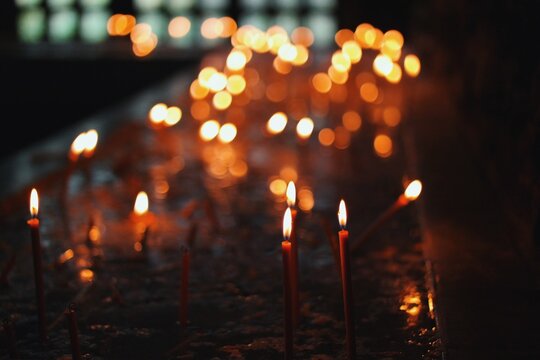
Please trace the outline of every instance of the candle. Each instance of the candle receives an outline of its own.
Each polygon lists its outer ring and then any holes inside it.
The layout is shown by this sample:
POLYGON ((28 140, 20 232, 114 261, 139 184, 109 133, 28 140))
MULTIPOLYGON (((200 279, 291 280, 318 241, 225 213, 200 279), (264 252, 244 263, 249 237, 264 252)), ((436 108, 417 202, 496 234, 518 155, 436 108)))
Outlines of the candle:
POLYGON ((180 323, 183 328, 187 325, 188 311, 188 295, 189 277, 190 259, 190 255, 189 251, 187 247, 182 247, 182 272, 181 276, 180 299, 180 323))
POLYGON ((38 214, 39 206, 39 200, 37 191, 34 187, 31 192, 30 199, 30 208, 31 218, 27 222, 30 229, 32 245, 33 260, 35 287, 38 315, 38 326, 40 339, 43 343, 46 339, 45 306, 44 287, 41 249, 38 214))
POLYGON ((72 360, 78 360, 82 359, 80 349, 78 329, 76 317, 76 308, 74 303, 71 303, 65 311, 64 314, 65 315, 69 332, 72 356, 72 360))
POLYGON ((283 237, 284 239, 281 244, 282 246, 283 276, 284 315, 285 319, 284 328, 284 359, 293 359, 293 316, 291 292, 291 245, 290 238, 292 227, 292 220, 290 207, 286 209, 283 220, 283 237))
POLYGON ((141 252, 146 253, 147 249, 147 243, 149 235, 150 229, 150 222, 151 218, 148 213, 149 203, 148 195, 144 191, 140 191, 137 196, 135 201, 133 213, 133 217, 136 222, 136 232, 141 234, 141 238, 134 244, 134 248, 137 252, 141 252))
POLYGON ((387 221, 399 210, 418 198, 420 196, 422 189, 422 184, 420 180, 414 180, 407 186, 405 190, 390 207, 379 216, 362 234, 357 242, 352 246, 351 250, 353 253, 359 250, 362 245, 387 221))
POLYGON ((299 299, 298 280, 298 241, 296 235, 296 228, 297 226, 296 221, 297 211, 294 207, 296 202, 296 190, 294 182, 290 181, 287 186, 286 193, 288 207, 291 209, 291 232, 290 236, 291 248, 291 290, 294 326, 297 327, 299 323, 300 309, 299 299))
POLYGON ((341 200, 339 205, 338 218, 341 230, 339 232, 340 257, 341 263, 341 276, 343 295, 344 314, 346 333, 346 342, 348 359, 356 359, 356 347, 354 321, 353 306, 353 298, 350 265, 350 261, 348 241, 348 231, 346 230, 347 214, 344 200, 341 200))

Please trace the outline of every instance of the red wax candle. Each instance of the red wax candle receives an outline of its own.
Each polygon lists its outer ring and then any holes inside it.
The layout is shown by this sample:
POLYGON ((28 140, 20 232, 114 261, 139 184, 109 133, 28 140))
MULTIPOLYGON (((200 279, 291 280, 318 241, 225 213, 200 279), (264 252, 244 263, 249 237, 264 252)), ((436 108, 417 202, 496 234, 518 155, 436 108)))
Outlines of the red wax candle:
POLYGON ((291 209, 291 224, 292 224, 290 237, 291 249, 291 291, 294 327, 298 327, 300 316, 299 289, 298 281, 299 277, 298 260, 298 240, 296 234, 296 229, 297 225, 296 222, 297 210, 294 208, 296 200, 296 190, 294 182, 290 181, 288 184, 286 192, 287 202, 288 207, 291 209))
POLYGON ((341 228, 338 234, 339 236, 340 256, 341 262, 341 275, 343 295, 344 314, 346 331, 346 340, 348 359, 356 359, 356 350, 355 333, 353 307, 354 307, 351 276, 350 265, 350 261, 348 241, 349 234, 347 230, 345 229, 347 217, 345 204, 343 200, 341 200, 338 213, 338 217, 341 228))
POLYGON ((78 328, 76 317, 76 311, 75 304, 70 304, 70 306, 65 310, 64 314, 66 318, 70 337, 71 350, 72 354, 72 360, 78 360, 82 359, 80 350, 80 346, 78 328))
POLYGON ((182 247, 182 272, 181 276, 180 299, 180 323, 183 328, 187 325, 188 309, 188 295, 189 275, 190 259, 190 255, 189 251, 186 247, 182 247))
POLYGON ((27 222, 30 229, 32 245, 33 261, 35 286, 38 315, 38 326, 40 338, 43 343, 46 339, 46 330, 45 305, 42 259, 41 250, 38 214, 39 204, 38 194, 36 189, 32 189, 30 199, 30 211, 32 218, 27 222))
POLYGON ((293 315, 291 289, 291 242, 289 241, 291 232, 292 223, 290 207, 286 209, 283 221, 283 231, 284 239, 281 244, 282 248, 283 274, 283 281, 284 315, 285 320, 284 325, 284 359, 293 359, 293 315))

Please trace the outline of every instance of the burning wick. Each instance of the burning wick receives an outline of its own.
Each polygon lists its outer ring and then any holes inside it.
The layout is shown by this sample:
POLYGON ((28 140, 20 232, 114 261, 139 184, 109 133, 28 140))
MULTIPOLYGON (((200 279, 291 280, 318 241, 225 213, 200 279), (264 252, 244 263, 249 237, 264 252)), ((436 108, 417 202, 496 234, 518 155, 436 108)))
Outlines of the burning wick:
POLYGON ((38 326, 40 339, 43 343, 46 339, 45 299, 44 292, 43 274, 41 249, 39 225, 38 213, 39 209, 39 200, 37 190, 33 187, 30 197, 30 210, 31 218, 27 222, 30 229, 32 245, 33 261, 35 285, 37 307, 38 313, 38 326))
POLYGON ((189 277, 190 259, 190 255, 189 251, 187 247, 182 247, 182 272, 181 277, 180 300, 180 325, 185 328, 187 324, 188 312, 188 301, 189 277))
POLYGON ((297 211, 294 207, 296 202, 296 188, 294 182, 290 181, 287 186, 286 193, 288 207, 291 213, 291 231, 290 235, 291 251, 291 291, 293 311, 293 319, 295 328, 299 325, 300 306, 299 301, 298 278, 299 271, 298 270, 298 241, 296 237, 296 221, 297 211))
POLYGON ((137 241, 134 245, 134 249, 138 252, 146 252, 147 248, 147 243, 150 230, 148 215, 149 201, 148 196, 145 191, 140 191, 137 196, 135 201, 134 208, 133 212, 137 221, 137 225, 136 228, 137 232, 140 232, 141 227, 144 227, 142 232, 141 239, 137 241))
POLYGON ((71 350, 72 354, 72 360, 78 360, 82 359, 80 349, 79 336, 77 323, 76 316, 76 307, 74 303, 71 303, 65 311, 64 314, 66 318, 70 337, 71 350))
POLYGON ((293 359, 293 315, 291 291, 291 244, 290 239, 292 228, 292 222, 291 209, 287 208, 284 215, 283 222, 283 237, 284 239, 281 244, 282 246, 283 276, 284 315, 285 319, 284 334, 284 340, 285 350, 284 359, 293 359))
POLYGON ((358 251, 363 244, 387 221, 399 210, 418 198, 422 191, 422 184, 420 180, 415 180, 408 184, 408 185, 404 191, 393 204, 376 219, 363 233, 358 240, 353 246, 351 250, 354 252, 358 251))
POLYGON ((346 340, 348 359, 356 359, 356 350, 355 333, 353 309, 354 308, 352 284, 351 278, 350 263, 348 240, 349 234, 346 229, 347 217, 347 213, 344 200, 342 199, 339 204, 338 217, 341 230, 338 233, 339 239, 341 271, 341 278, 343 294, 343 299, 346 335, 346 340))

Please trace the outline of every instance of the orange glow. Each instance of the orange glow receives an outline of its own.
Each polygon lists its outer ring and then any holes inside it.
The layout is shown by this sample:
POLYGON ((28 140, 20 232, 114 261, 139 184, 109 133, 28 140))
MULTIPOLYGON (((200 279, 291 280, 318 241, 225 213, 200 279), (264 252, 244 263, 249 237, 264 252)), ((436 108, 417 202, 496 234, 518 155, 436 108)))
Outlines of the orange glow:
POLYGON ((402 71, 400 65, 396 63, 393 63, 393 66, 391 71, 386 77, 387 81, 394 84, 399 83, 402 77, 402 71))
POLYGON ((223 27, 224 29, 223 23, 218 19, 214 17, 210 17, 212 18, 206 18, 201 25, 201 34, 204 38, 209 39, 215 39, 221 36, 223 32, 223 27))
POLYGON ((156 124, 163 122, 167 117, 168 113, 168 108, 166 104, 162 103, 158 103, 152 107, 149 113, 149 115, 150 121, 156 124))
POLYGON ((312 119, 308 117, 303 117, 298 123, 296 128, 297 134, 300 138, 305 139, 309 138, 311 135, 314 129, 314 124, 312 119))
POLYGON ((236 74, 228 77, 227 81, 227 85, 226 87, 227 91, 234 95, 236 95, 240 94, 245 90, 246 86, 246 82, 243 76, 241 75, 236 74))
POLYGON ((359 130, 362 124, 362 120, 360 115, 356 112, 351 110, 346 112, 342 115, 342 121, 343 125, 347 130, 351 131, 355 131, 359 130))
POLYGON ((197 120, 202 120, 209 117, 210 111, 210 106, 207 101, 199 100, 195 100, 197 101, 193 101, 192 106, 191 104, 190 112, 193 118, 197 120))
POLYGON ((387 126, 393 127, 398 126, 401 120, 401 113, 400 111, 397 107, 391 106, 387 107, 383 110, 383 120, 387 126))
POLYGON ((273 114, 268 121, 266 127, 268 132, 272 134, 277 134, 282 132, 285 128, 288 120, 286 115, 282 112, 278 112, 274 114, 273 114))
POLYGON ((88 233, 88 237, 91 241, 95 243, 99 242, 100 236, 101 238, 101 233, 98 227, 94 225, 94 226, 91 227, 88 233))
POLYGON ((342 49, 343 53, 347 55, 349 58, 352 64, 358 63, 361 59, 362 55, 362 50, 359 44, 354 40, 351 40, 347 41, 343 44, 342 49))
POLYGON ((380 55, 377 55, 373 62, 373 68, 374 72, 380 76, 388 76, 391 72, 393 68, 393 63, 389 56, 382 54, 378 54, 380 55))
POLYGON ((332 86, 332 82, 329 76, 325 73, 320 72, 314 75, 312 79, 312 84, 315 89, 316 90, 321 93, 328 93, 330 90, 332 86))
POLYGON ((413 180, 407 187, 404 192, 404 196, 408 199, 406 200, 412 201, 416 200, 418 198, 422 191, 422 184, 420 180, 413 180))
POLYGON ((39 206, 39 199, 37 191, 34 187, 31 191, 29 205, 30 203, 30 213, 32 217, 36 217, 38 216, 39 206))
POLYGON ((220 37, 225 38, 230 37, 236 32, 237 28, 237 24, 235 20, 230 17, 226 16, 219 19, 221 23, 222 27, 222 31, 221 32, 220 37))
POLYGON ((189 33, 191 27, 191 23, 189 19, 185 17, 181 16, 177 16, 172 19, 171 20, 168 26, 168 31, 170 36, 174 38, 179 38, 183 37, 189 33))
POLYGON ((374 40, 374 33, 373 29, 374 29, 372 25, 367 23, 363 23, 359 25, 358 25, 356 29, 354 34, 356 39, 360 44, 362 47, 367 48, 371 47, 372 44, 373 46, 374 40))
POLYGON ((385 33, 384 34, 383 39, 383 43, 385 47, 395 50, 398 50, 402 48, 404 43, 404 38, 402 34, 398 31, 396 30, 390 30, 385 33))
POLYGON ((237 129, 235 125, 231 123, 227 123, 220 127, 218 136, 218 140, 223 143, 229 143, 233 141, 237 134, 237 129))
POLYGON ((405 56, 404 63, 405 71, 409 77, 417 77, 419 74, 421 70, 421 65, 420 60, 417 56, 413 54, 408 54, 410 55, 405 56))
POLYGON ((313 43, 314 39, 313 33, 309 28, 305 27, 298 27, 292 31, 291 38, 292 42, 297 45, 302 45, 306 47, 310 47, 313 43))
POLYGON ((156 47, 158 43, 158 39, 156 35, 157 34, 151 33, 148 39, 142 42, 135 43, 135 41, 132 46, 132 50, 135 55, 139 57, 143 57, 146 56, 152 52, 156 47))
POLYGON ((227 68, 231 70, 236 71, 240 70, 244 68, 247 62, 247 59, 245 54, 241 51, 237 50, 232 50, 234 51, 231 51, 227 58, 226 63, 227 68))
POLYGON ((325 129, 321 129, 318 135, 319 142, 324 146, 331 146, 333 143, 335 139, 335 134, 333 130, 329 128, 323 128, 325 129))
POLYGON ((297 181, 298 177, 297 171, 292 167, 286 166, 287 167, 283 167, 280 171, 280 177, 285 180, 288 181, 297 181))
POLYGON ((419 314, 421 306, 421 297, 419 293, 418 293, 415 288, 414 291, 410 294, 408 294, 404 296, 402 305, 400 306, 400 310, 407 312, 410 316, 415 317, 419 314))
POLYGON ((387 135, 383 134, 380 134, 375 137, 373 145, 376 153, 379 157, 385 158, 389 157, 392 153, 393 149, 393 143, 391 138, 387 135))
POLYGON ((148 196, 145 191, 140 191, 137 196, 135 202, 134 206, 134 210, 133 210, 135 214, 140 216, 145 214, 148 210, 149 206, 149 201, 148 196))
POLYGON ((340 103, 344 103, 347 99, 348 94, 347 87, 345 84, 335 84, 332 88, 329 94, 329 99, 333 102, 340 103))
POLYGON ((342 85, 346 83, 348 79, 348 72, 341 72, 337 70, 334 66, 330 66, 328 70, 328 76, 329 76, 333 83, 342 85))
POLYGON ((211 91, 216 92, 222 91, 226 87, 227 83, 227 76, 224 74, 220 72, 214 72, 210 77, 208 81, 208 87, 211 91))
POLYGON ((345 229, 347 222, 347 212, 345 203, 343 199, 341 199, 339 204, 338 215, 338 219, 341 229, 345 229))
POLYGON ((292 228, 292 220, 291 209, 287 208, 284 215, 283 220, 283 236, 286 241, 288 241, 289 240, 292 228))
POLYGON ((70 158, 75 161, 78 157, 84 150, 86 146, 86 132, 83 132, 76 137, 72 143, 70 149, 70 158))
POLYGON ((109 35, 114 36, 124 36, 129 34, 132 30, 135 25, 136 21, 135 17, 131 15, 118 14, 114 14, 108 19, 107 26, 107 31, 109 35))
POLYGON ((218 110, 224 110, 228 108, 231 105, 232 101, 232 96, 229 92, 225 91, 218 91, 214 96, 212 100, 213 106, 218 110))
POLYGON ((98 142, 98 134, 96 130, 95 129, 91 129, 86 132, 85 141, 85 145, 84 154, 86 157, 90 157, 93 154, 98 142))
POLYGON ((132 30, 130 36, 131 41, 135 44, 141 44, 147 42, 150 38, 152 34, 152 29, 150 25, 145 23, 141 23, 136 25, 135 25, 132 30))
POLYGON ((297 54, 293 61, 292 60, 293 65, 298 66, 300 66, 304 64, 308 61, 309 57, 309 53, 308 48, 302 45, 296 45, 297 54))
POLYGON ((88 269, 81 269, 79 273, 79 279, 84 283, 89 283, 93 282, 94 278, 94 273, 92 270, 88 269))
POLYGON ((332 66, 339 72, 348 72, 351 66, 351 60, 348 55, 339 50, 333 53, 331 60, 332 66))
POLYGON ((373 83, 369 82, 365 82, 360 88, 360 95, 363 100, 367 102, 371 103, 375 102, 379 95, 379 91, 377 86, 373 83))
POLYGON ((74 253, 72 249, 69 249, 65 251, 58 257, 58 263, 62 264, 70 260, 74 257, 74 253))
POLYGON ((337 148, 342 150, 348 148, 350 145, 350 141, 351 137, 350 132, 343 127, 339 126, 335 128, 335 137, 334 146, 337 148))
POLYGON ((273 66, 276 71, 280 74, 285 75, 289 73, 292 69, 292 64, 288 62, 284 61, 278 57, 276 57, 273 62, 273 66))
POLYGON ((288 185, 287 186, 286 193, 287 203, 288 207, 294 207, 294 206, 296 202, 296 189, 295 185, 293 181, 289 181, 288 185))
POLYGON ((296 58, 297 54, 297 48, 293 45, 289 43, 285 43, 279 47, 278 54, 277 54, 280 59, 286 62, 291 62, 296 58))
POLYGON ((272 54, 278 54, 281 47, 289 41, 286 31, 278 26, 274 26, 267 30, 267 40, 269 49, 272 54))
POLYGON ((298 194, 299 202, 299 208, 304 211, 311 211, 313 208, 315 204, 313 193, 309 188, 301 188, 298 194))
POLYGON ((341 29, 336 32, 334 39, 336 43, 339 47, 343 47, 344 43, 351 40, 354 40, 354 33, 349 29, 341 29))
POLYGON ((201 139, 205 141, 209 141, 213 139, 218 135, 220 128, 220 124, 215 120, 208 120, 201 125, 199 132, 201 139))
POLYGON ((191 83, 190 88, 190 94, 193 99, 198 100, 203 99, 208 95, 209 91, 208 87, 202 86, 200 80, 196 79, 191 83))
POLYGON ((178 123, 180 120, 182 116, 182 112, 180 108, 175 106, 174 106, 167 108, 167 113, 166 117, 164 121, 167 126, 172 126, 178 123))
POLYGON ((288 85, 286 81, 284 80, 279 80, 269 84, 266 88, 266 95, 269 100, 273 102, 279 102, 285 100, 287 97, 288 89, 288 85))
POLYGON ((206 67, 202 69, 201 69, 198 76, 198 80, 201 86, 208 88, 210 87, 209 83, 211 78, 217 71, 214 67, 206 67))
POLYGON ((238 160, 229 168, 229 172, 234 176, 239 178, 244 176, 246 175, 248 171, 248 167, 245 161, 239 160, 238 160))
POLYGON ((269 188, 271 192, 275 195, 279 195, 277 196, 284 195, 286 192, 287 184, 284 180, 277 178, 279 179, 273 179, 269 184, 269 188))

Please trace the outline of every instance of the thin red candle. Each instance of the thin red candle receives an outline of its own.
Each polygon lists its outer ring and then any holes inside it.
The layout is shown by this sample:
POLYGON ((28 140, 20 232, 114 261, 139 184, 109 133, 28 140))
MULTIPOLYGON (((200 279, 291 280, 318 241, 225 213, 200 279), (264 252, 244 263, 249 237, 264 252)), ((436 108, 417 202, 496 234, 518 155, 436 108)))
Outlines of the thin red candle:
POLYGON ((82 359, 80 348, 79 335, 77 322, 76 315, 76 309, 75 304, 70 304, 68 308, 65 310, 64 314, 66 318, 68 328, 70 337, 70 341, 72 356, 72 360, 78 360, 82 359))
POLYGON ((39 200, 37 191, 34 187, 31 192, 30 201, 30 208, 31 218, 27 222, 29 226, 31 235, 33 259, 36 299, 38 314, 38 326, 40 339, 43 343, 46 339, 45 303, 42 260, 39 226, 38 212, 39 206, 39 200))
POLYGON ((296 223, 297 211, 294 207, 296 202, 296 190, 294 182, 290 181, 288 184, 286 192, 287 202, 288 207, 291 209, 291 232, 290 236, 291 250, 291 291, 294 327, 298 327, 300 316, 299 290, 298 247, 298 240, 296 234, 296 229, 297 225, 296 223))
POLYGON ((134 249, 138 252, 146 253, 148 248, 147 244, 150 232, 150 224, 153 219, 152 214, 148 213, 149 205, 149 201, 148 196, 145 191, 140 191, 137 196, 135 202, 133 212, 133 218, 136 223, 136 232, 140 232, 141 236, 140 240, 136 241, 134 245, 134 249))
POLYGON ((346 331, 346 342, 348 359, 356 359, 356 345, 354 319, 354 307, 352 285, 350 266, 349 246, 348 243, 349 234, 346 228, 347 216, 345 202, 341 199, 339 206, 338 217, 341 229, 338 234, 339 238, 341 265, 341 276, 343 295, 344 314, 346 331))
POLYGON ((190 258, 190 254, 188 248, 184 247, 182 249, 182 272, 181 276, 180 299, 180 323, 183 328, 187 325, 188 313, 188 298, 189 278, 190 258))
POLYGON ((287 208, 283 220, 283 233, 284 239, 281 244, 282 248, 283 274, 283 279, 284 315, 284 359, 293 359, 293 316, 291 286, 291 246, 290 237, 292 225, 292 221, 290 208, 287 208))

